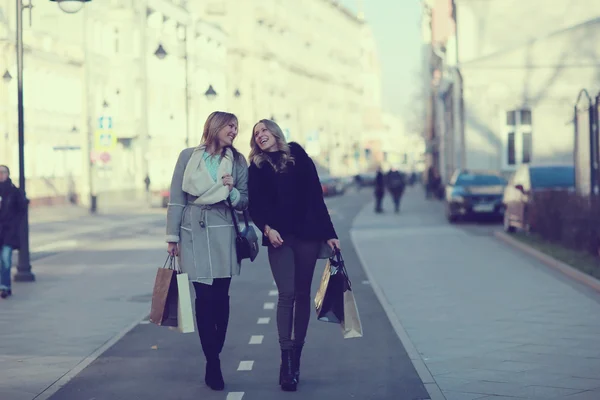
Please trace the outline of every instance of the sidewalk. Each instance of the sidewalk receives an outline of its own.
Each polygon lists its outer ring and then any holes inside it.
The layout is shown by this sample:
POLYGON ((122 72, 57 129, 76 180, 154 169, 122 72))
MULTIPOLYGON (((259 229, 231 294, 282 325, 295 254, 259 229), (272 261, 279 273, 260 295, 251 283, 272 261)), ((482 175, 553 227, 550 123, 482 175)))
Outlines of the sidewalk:
MULTIPOLYGON (((372 203, 355 218, 352 235, 355 244, 376 291, 384 304, 398 332, 431 394, 439 387, 447 400, 502 399, 544 399, 596 400, 600 398, 600 296, 556 273, 537 261, 507 246, 490 235, 474 235, 467 225, 452 226, 445 221, 442 204, 425 200, 422 190, 418 187, 408 190, 403 201, 401 214, 374 215, 372 203)), ((387 199, 386 210, 393 209, 387 199)))
MULTIPOLYGON (((74 220, 95 215, 90 213, 89 207, 69 204, 44 206, 29 207, 29 222, 31 225, 45 223, 49 223, 70 220, 74 220)), ((122 201, 105 204, 99 204, 96 215, 132 214, 136 214, 148 212, 155 210, 162 210, 157 205, 133 200, 131 201, 122 201)))
POLYGON ((108 241, 97 241, 90 246, 48 257, 37 263, 35 269, 36 283, 14 283, 14 297, 0 302, 0 399, 19 400, 43 399, 43 395, 37 397, 67 373, 85 365, 87 359, 134 321, 138 321, 147 314, 154 276, 165 255, 162 243, 163 228, 161 223, 147 226, 136 225, 120 228, 118 238, 108 241))

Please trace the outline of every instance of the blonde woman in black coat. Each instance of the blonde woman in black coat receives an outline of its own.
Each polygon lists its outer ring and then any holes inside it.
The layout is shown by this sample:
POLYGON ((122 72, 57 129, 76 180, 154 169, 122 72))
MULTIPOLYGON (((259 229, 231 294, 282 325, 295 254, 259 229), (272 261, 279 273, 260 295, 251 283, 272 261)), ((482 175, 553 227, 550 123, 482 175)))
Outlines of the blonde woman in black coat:
POLYGON ((340 244, 324 201, 321 185, 314 163, 298 143, 287 143, 280 127, 274 121, 263 119, 254 126, 251 147, 248 183, 250 215, 257 226, 263 233, 263 245, 268 247, 269 264, 278 289, 277 324, 281 354, 280 385, 284 391, 295 391, 299 380, 300 358, 312 309, 310 288, 319 252, 326 243, 332 249, 339 248, 340 244))

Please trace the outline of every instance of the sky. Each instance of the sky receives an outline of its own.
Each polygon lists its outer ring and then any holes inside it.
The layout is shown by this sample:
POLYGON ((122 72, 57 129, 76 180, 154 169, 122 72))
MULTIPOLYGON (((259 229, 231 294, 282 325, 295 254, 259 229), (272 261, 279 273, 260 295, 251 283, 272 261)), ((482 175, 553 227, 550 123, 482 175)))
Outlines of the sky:
MULTIPOLYGON (((362 0, 365 18, 372 28, 377 43, 382 72, 383 96, 383 103, 384 109, 400 117, 404 115, 407 103, 417 94, 419 81, 418 75, 421 65, 421 36, 420 19, 421 9, 420 0, 362 0)), ((340 0, 340 3, 353 11, 357 9, 358 0, 340 0)))

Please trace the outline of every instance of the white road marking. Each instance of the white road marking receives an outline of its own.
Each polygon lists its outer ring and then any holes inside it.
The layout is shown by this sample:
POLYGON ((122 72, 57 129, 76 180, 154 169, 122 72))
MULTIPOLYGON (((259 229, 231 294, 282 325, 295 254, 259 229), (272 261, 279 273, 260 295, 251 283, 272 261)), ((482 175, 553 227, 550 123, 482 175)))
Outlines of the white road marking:
POLYGON ((145 321, 141 321, 140 324, 144 325, 146 324, 150 324, 150 321, 148 320, 143 320, 145 321))
POLYGON ((226 400, 242 400, 243 396, 244 396, 245 392, 229 392, 227 395, 226 400))
POLYGON ((263 335, 252 335, 250 339, 249 344, 262 344, 264 337, 263 335))
POLYGON ((264 303, 263 309, 268 310, 273 310, 275 307, 275 303, 271 302, 268 302, 264 303))
POLYGON ((270 322, 270 317, 262 317, 258 319, 257 324, 269 324, 270 322))
POLYGON ((269 296, 277 296, 278 294, 278 290, 273 290, 269 291, 269 296))
POLYGON ((362 284, 368 285, 371 283, 367 280, 364 280, 363 279, 362 284))
POLYGON ((239 365, 237 370, 240 371, 251 371, 253 367, 254 361, 241 361, 239 365))

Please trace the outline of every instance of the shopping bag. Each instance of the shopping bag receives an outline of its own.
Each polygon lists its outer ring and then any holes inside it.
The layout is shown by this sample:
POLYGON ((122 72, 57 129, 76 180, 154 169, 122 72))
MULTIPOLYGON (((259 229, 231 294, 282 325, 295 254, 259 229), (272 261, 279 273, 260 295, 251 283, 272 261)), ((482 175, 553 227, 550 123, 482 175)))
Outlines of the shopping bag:
POLYGON ((345 339, 361 337, 363 336, 362 326, 355 298, 350 284, 348 284, 343 294, 344 310, 344 318, 341 324, 343 335, 345 339))
POLYGON ((320 285, 314 300, 318 320, 326 322, 337 323, 341 323, 344 317, 344 308, 343 297, 345 281, 345 277, 340 272, 340 265, 338 260, 341 258, 339 251, 327 261, 325 269, 322 276, 320 285))
POLYGON ((188 333, 195 332, 195 316, 193 307, 188 274, 186 273, 180 273, 176 275, 178 298, 178 309, 177 318, 178 324, 177 326, 180 333, 188 333))
POLYGON ((169 326, 178 327, 178 298, 177 275, 176 264, 173 256, 169 255, 163 267, 158 269, 155 280, 151 304, 150 321, 155 324, 163 326, 169 326))

